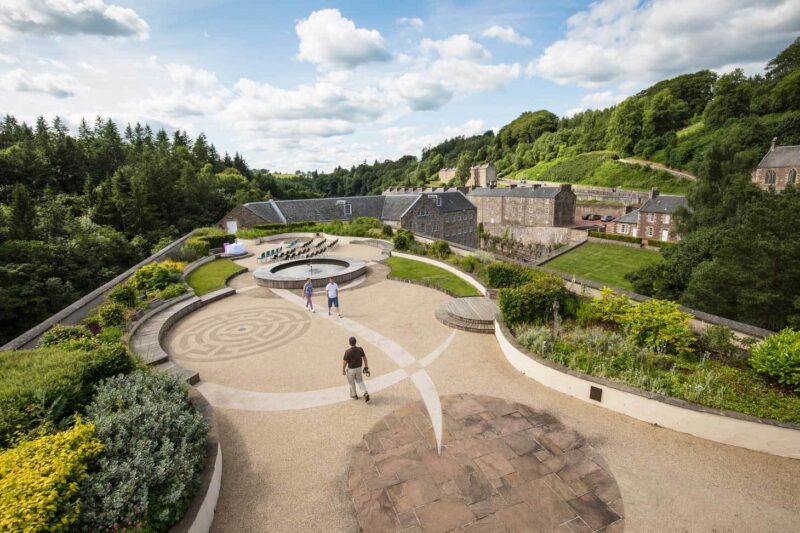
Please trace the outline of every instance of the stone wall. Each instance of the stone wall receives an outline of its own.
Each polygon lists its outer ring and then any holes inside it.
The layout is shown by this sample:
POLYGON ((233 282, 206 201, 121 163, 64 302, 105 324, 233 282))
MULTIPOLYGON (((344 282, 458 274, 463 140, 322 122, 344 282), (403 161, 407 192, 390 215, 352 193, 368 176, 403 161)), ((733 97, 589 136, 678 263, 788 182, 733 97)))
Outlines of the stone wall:
POLYGON ((616 218, 625 214, 631 209, 623 205, 616 205, 599 203, 585 204, 577 203, 575 211, 575 220, 580 220, 584 214, 596 214, 602 216, 610 215, 616 218))
POLYGON ((218 224, 222 229, 227 231, 226 223, 227 221, 236 220, 238 229, 252 229, 255 225, 268 223, 266 221, 256 215, 251 211, 242 205, 239 205, 229 212, 218 224))
POLYGON ((800 167, 777 167, 773 168, 757 168, 752 174, 752 181, 761 188, 766 190, 772 187, 778 191, 784 190, 789 182, 789 174, 791 170, 795 169, 795 182, 797 182, 797 174, 800 174, 800 167), (768 171, 774 171, 776 178, 774 184, 770 185, 766 183, 766 175, 768 171))
POLYGON ((484 224, 484 232, 500 237, 507 229, 509 237, 513 239, 528 245, 535 245, 537 244, 550 246, 559 244, 566 245, 584 241, 589 234, 585 231, 570 228, 540 227, 512 226, 501 224, 484 224))

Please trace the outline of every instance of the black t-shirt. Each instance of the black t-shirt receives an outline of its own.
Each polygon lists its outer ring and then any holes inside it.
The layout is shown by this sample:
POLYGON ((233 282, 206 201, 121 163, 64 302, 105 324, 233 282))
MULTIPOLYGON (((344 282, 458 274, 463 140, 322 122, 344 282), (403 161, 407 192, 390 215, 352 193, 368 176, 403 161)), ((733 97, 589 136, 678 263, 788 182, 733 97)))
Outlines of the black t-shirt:
POLYGON ((358 368, 362 366, 362 359, 364 356, 364 352, 362 348, 357 346, 353 346, 348 349, 345 353, 343 358, 348 364, 348 368, 358 368))

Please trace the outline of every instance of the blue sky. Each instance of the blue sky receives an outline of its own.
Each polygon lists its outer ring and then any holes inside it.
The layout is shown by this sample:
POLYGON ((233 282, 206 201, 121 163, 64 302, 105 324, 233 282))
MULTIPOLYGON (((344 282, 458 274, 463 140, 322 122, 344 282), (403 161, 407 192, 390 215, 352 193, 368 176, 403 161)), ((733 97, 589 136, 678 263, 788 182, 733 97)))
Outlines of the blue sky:
POLYGON ((753 74, 800 33, 800 2, 793 0, 717 0, 702 3, 694 0, 501 1, 307 2, 104 0, 4 0, 0 5, 0 110, 30 121, 40 114, 52 118, 56 113, 76 125, 81 117, 109 116, 120 122, 139 121, 158 127, 186 129, 192 136, 204 131, 220 150, 243 152, 252 166, 286 171, 320 169, 418 153, 421 148, 457 134, 469 135, 502 126, 524 111, 546 108, 560 115, 611 105, 662 78, 707 67, 724 72, 739 66, 753 74))

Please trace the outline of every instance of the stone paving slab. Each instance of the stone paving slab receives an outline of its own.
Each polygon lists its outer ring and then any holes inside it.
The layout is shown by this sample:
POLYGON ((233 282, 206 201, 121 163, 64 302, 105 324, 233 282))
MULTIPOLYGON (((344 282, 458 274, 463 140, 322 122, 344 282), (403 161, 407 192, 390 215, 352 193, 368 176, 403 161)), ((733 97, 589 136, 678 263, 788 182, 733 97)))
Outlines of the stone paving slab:
POLYGON ((564 426, 549 414, 538 412, 524 405, 486 396, 462 394, 442 398, 445 434, 442 455, 438 455, 429 435, 430 429, 419 421, 426 419, 422 401, 412 404, 388 415, 369 431, 355 451, 347 476, 347 483, 359 525, 364 532, 407 531, 450 532, 624 531, 623 504, 614 478, 594 449, 576 432, 564 426))

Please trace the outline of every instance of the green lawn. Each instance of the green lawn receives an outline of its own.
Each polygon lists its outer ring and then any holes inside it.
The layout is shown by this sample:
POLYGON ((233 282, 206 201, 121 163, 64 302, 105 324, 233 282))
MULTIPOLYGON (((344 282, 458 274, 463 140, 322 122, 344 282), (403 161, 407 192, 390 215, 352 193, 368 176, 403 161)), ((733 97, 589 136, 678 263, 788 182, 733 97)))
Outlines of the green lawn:
POLYGON ((544 267, 585 278, 613 287, 633 290, 632 285, 623 277, 626 273, 637 270, 643 266, 655 263, 661 260, 660 252, 628 247, 614 244, 588 242, 581 246, 544 264, 544 267))
POLYGON ((386 263, 391 269, 391 275, 397 278, 411 281, 415 281, 442 288, 458 296, 479 296, 480 294, 475 287, 453 274, 441 268, 423 262, 397 257, 391 257, 386 259, 386 263))
POLYGON ((197 296, 201 296, 225 287, 224 283, 228 276, 246 269, 246 267, 241 266, 228 259, 218 259, 200 267, 189 275, 186 282, 191 286, 197 296))

